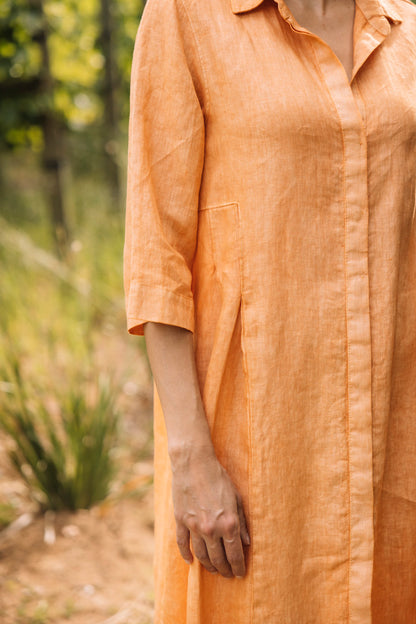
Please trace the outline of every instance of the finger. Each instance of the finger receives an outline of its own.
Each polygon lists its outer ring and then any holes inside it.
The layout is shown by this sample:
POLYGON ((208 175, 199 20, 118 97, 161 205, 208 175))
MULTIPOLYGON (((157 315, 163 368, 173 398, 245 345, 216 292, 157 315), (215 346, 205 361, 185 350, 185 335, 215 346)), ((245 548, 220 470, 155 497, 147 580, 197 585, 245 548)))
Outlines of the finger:
POLYGON ((221 575, 227 578, 231 578, 233 574, 230 564, 228 563, 226 554, 221 539, 205 539, 206 548, 211 563, 218 571, 221 575))
POLYGON ((189 564, 191 564, 193 560, 192 551, 191 553, 189 540, 190 536, 189 531, 183 524, 177 524, 176 529, 176 538, 178 547, 181 554, 185 561, 189 564))
POLYGON ((212 563, 208 554, 205 542, 202 537, 192 531, 191 535, 193 548, 195 555, 200 562, 206 570, 212 573, 217 573, 217 569, 212 563))
POLYGON ((231 567, 232 571, 235 576, 240 578, 245 575, 245 563, 242 542, 238 531, 232 538, 223 537, 224 547, 227 559, 231 567))
POLYGON ((250 538, 247 526, 247 524, 242 504, 241 499, 237 500, 237 507, 240 525, 240 533, 241 539, 244 545, 249 546, 250 544, 250 538))

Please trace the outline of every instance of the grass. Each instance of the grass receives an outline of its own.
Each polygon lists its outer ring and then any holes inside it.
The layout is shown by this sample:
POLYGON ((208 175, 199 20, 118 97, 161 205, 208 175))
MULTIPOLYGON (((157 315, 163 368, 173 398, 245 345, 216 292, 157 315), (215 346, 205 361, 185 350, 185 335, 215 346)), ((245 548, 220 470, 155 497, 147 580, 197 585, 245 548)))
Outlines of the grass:
POLYGON ((68 598, 65 602, 65 604, 63 610, 62 615, 64 618, 69 620, 76 612, 76 606, 73 598, 68 598))
POLYGON ((17 610, 17 617, 16 624, 46 624, 52 621, 51 620, 49 614, 49 603, 45 600, 40 600, 34 608, 28 606, 25 601, 22 602, 17 610), (27 613, 29 609, 31 612, 27 613))
POLYGON ((0 530, 6 528, 12 521, 16 519, 17 515, 15 506, 10 502, 0 502, 0 530))
MULTIPOLYGON (((0 393, 1 423, 14 443, 10 456, 16 468, 33 490, 41 505, 54 509, 87 507, 106 497, 115 468, 111 450, 117 435, 117 419, 114 404, 114 389, 98 380, 98 371, 105 371, 110 380, 114 375, 118 362, 98 362, 100 341, 113 332, 126 336, 122 266, 124 231, 124 216, 113 209, 104 183, 91 171, 77 172, 67 187, 68 218, 73 239, 68 257, 64 263, 54 256, 54 246, 48 221, 48 211, 43 198, 36 158, 27 151, 6 158, 4 179, 9 180, 8 187, 1 195, 0 218, 0 269, 2 273, 0 312, 0 393)), ((139 349, 143 349, 145 341, 135 339, 139 349)))
POLYGON ((0 425, 15 443, 9 450, 9 456, 16 469, 29 486, 33 496, 44 510, 77 509, 90 507, 108 496, 111 483, 116 473, 116 465, 112 455, 112 450, 117 440, 118 415, 114 405, 114 392, 109 384, 101 380, 95 389, 92 400, 88 400, 87 393, 92 390, 86 384, 59 388, 54 397, 54 407, 49 397, 40 395, 34 384, 27 383, 23 378, 19 362, 16 357, 3 375, 10 390, 0 398, 1 413, 0 425))
MULTIPOLYGON (((143 365, 144 340, 128 336, 126 331, 122 271, 124 225, 123 215, 115 211, 99 173, 88 170, 85 164, 74 169, 68 187, 67 203, 72 243, 66 263, 56 258, 36 161, 29 152, 2 157, 3 180, 7 183, 0 195, 0 416, 13 430, 1 439, 16 458, 15 463, 22 480, 30 484, 29 494, 44 509, 51 507, 89 505, 93 496, 103 497, 110 487, 110 495, 91 515, 91 522, 101 520, 125 497, 141 497, 152 481, 134 469, 136 464, 151 457, 151 422, 143 412, 142 386, 137 376, 143 365), (111 480, 102 478, 102 488, 92 484, 91 473, 97 457, 102 464, 101 474, 110 474, 104 460, 110 460, 119 471, 111 486, 111 480), (116 411, 121 415, 120 436, 112 419, 116 411), (135 392, 123 390, 129 383, 139 389, 135 392)), ((36 575, 28 573, 33 589, 26 597, 22 584, 10 576, 4 587, 8 600, 0 619, 10 618, 17 624, 47 624, 61 619, 68 622, 88 618, 89 609, 67 587, 56 593, 36 593, 36 583, 47 585, 49 576, 41 565, 36 575)), ((15 518, 7 490, 0 506, 0 529, 15 518)), ((24 500, 20 495, 11 501, 17 505, 16 516, 25 511, 28 493, 24 488, 24 500)), ((53 547, 43 548, 39 544, 39 556, 53 556, 53 547)))
MULTIPOLYGON (((90 171, 73 173, 67 185, 67 199, 68 219, 73 239, 66 264, 60 263, 54 256, 54 246, 48 219, 48 210, 40 188, 40 179, 36 159, 27 153, 4 158, 4 176, 9 185, 0 194, 0 268, 2 276, 0 295, 0 358, 3 351, 2 336, 11 339, 25 359, 29 358, 39 373, 50 374, 48 367, 52 358, 55 374, 68 368, 69 364, 77 367, 88 366, 96 349, 96 342, 102 340, 103 330, 126 332, 123 285, 124 215, 115 211, 105 185, 98 175, 90 171)), ((136 347, 144 352, 144 340, 135 338, 136 347)))
POLYGON ((67 263, 61 266, 68 279, 60 278, 53 265, 60 262, 53 256, 53 243, 48 221, 48 211, 38 190, 36 177, 26 180, 24 190, 18 187, 17 161, 13 164, 9 178, 12 182, 16 178, 17 189, 9 190, 3 197, 0 213, 3 217, 1 231, 5 231, 4 224, 8 224, 8 230, 3 236, 0 255, 0 264, 2 268, 2 282, 0 318, 0 327, 21 344, 32 351, 42 344, 53 345, 57 342, 82 356, 86 349, 91 349, 91 341, 94 334, 104 323, 124 321, 123 281, 122 276, 123 224, 121 216, 111 211, 105 190, 99 182, 88 176, 79 178, 76 184, 71 186, 68 204, 72 207, 67 218, 72 222, 73 241, 67 263), (81 281, 85 287, 83 292, 75 287, 81 281), (12 233, 21 235, 18 242, 12 233), (40 252, 46 261, 40 262, 40 252))

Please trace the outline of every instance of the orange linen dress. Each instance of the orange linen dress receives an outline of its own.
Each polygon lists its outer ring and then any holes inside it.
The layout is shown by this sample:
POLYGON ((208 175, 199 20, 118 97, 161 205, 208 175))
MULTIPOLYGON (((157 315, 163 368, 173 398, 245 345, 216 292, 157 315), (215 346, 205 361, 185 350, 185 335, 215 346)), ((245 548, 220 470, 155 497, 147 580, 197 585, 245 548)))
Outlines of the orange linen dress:
POLYGON ((155 394, 155 570, 156 624, 416 624, 416 7, 407 0, 357 0, 354 25, 354 67, 351 81, 330 46, 298 23, 282 0, 148 0, 136 39, 132 64, 128 164, 125 277, 129 332, 140 335, 147 320, 176 325, 192 331, 203 399, 217 455, 242 494, 252 542, 246 550, 248 572, 243 580, 208 574, 196 559, 190 567, 181 558, 176 544, 165 428, 158 398, 155 394))

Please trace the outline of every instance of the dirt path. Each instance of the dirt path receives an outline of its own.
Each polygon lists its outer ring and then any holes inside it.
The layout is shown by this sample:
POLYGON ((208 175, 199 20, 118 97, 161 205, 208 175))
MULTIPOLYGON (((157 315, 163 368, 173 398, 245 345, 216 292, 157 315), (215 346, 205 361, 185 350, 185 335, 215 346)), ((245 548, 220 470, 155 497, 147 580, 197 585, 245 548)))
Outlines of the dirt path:
POLYGON ((66 622, 73 624, 149 624, 152 620, 152 560, 153 542, 151 493, 141 500, 127 499, 107 508, 82 511, 75 514, 60 513, 55 519, 56 541, 50 545, 44 543, 44 520, 37 517, 32 524, 10 539, 5 540, 1 546, 0 574, 1 620, 3 624, 46 623, 62 624, 66 622))
POLYGON ((45 522, 45 518, 36 514, 36 508, 31 501, 26 487, 10 466, 5 450, 6 442, 4 435, 0 436, 0 505, 14 505, 17 516, 23 520, 32 517, 32 521, 26 527, 14 532, 9 528, 0 532, 0 623, 5 624, 132 624, 151 624, 153 611, 153 572, 152 568, 153 540, 151 405, 151 384, 143 364, 137 364, 137 346, 128 346, 124 343, 110 346, 113 356, 123 358, 132 371, 126 376, 120 403, 123 413, 120 445, 117 450, 120 466, 120 473, 109 500, 90 510, 82 510, 75 513, 61 512, 45 522), (53 527, 55 535, 54 543, 45 543, 45 526, 53 527))

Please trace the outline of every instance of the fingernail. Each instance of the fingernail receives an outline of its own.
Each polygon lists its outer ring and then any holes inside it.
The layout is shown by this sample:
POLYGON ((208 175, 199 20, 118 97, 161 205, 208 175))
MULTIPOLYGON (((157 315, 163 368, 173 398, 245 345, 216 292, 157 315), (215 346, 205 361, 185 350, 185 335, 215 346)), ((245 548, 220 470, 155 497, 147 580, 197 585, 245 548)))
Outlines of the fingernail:
POLYGON ((189 566, 192 562, 192 561, 188 559, 185 559, 185 561, 189 566))
POLYGON ((241 579, 243 579, 245 577, 236 575, 236 578, 241 579))

